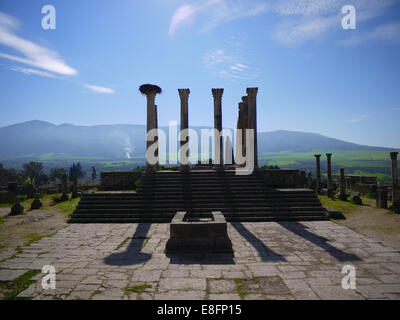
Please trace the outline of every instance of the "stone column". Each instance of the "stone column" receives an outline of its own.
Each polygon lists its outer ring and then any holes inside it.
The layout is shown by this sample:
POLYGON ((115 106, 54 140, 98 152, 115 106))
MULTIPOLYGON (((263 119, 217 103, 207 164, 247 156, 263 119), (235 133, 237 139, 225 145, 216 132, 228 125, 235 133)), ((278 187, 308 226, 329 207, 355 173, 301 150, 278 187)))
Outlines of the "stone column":
POLYGON ((254 168, 258 168, 258 156, 257 137, 257 114, 256 110, 257 108, 256 99, 258 91, 258 88, 248 88, 247 87, 246 92, 248 96, 248 128, 254 130, 254 168))
POLYGON ((400 213, 400 203, 398 189, 398 177, 397 158, 398 152, 391 152, 390 154, 392 162, 392 205, 388 208, 391 210, 395 211, 396 213, 400 213))
POLYGON ((333 196, 332 195, 332 188, 333 190, 332 183, 331 165, 331 159, 332 153, 328 153, 326 154, 327 160, 327 192, 329 197, 333 196))
MULTIPOLYGON (((156 92, 151 92, 146 94, 147 100, 147 134, 150 130, 155 129, 156 120, 155 101, 156 92)), ((146 141, 146 150, 155 142, 153 141, 146 141)), ((147 169, 155 168, 147 161, 147 156, 146 159, 147 165, 147 169)))
POLYGON ((67 187, 68 187, 67 184, 67 174, 64 173, 62 176, 62 190, 61 201, 66 201, 68 200, 67 187))
POLYGON ((376 207, 380 208, 384 208, 386 209, 388 208, 387 203, 387 189, 384 187, 379 187, 377 188, 376 203, 376 207))
POLYGON ((390 155, 392 163, 392 202, 399 201, 398 186, 398 173, 397 160, 398 152, 391 152, 390 155))
POLYGON ((78 197, 78 191, 77 193, 78 185, 78 178, 75 176, 73 179, 73 185, 71 199, 78 197))
POLYGON ((180 168, 181 170, 185 171, 189 170, 189 165, 187 164, 183 164, 183 162, 187 162, 188 164, 189 151, 187 151, 187 153, 182 150, 182 147, 189 142, 189 137, 184 138, 182 131, 188 129, 188 100, 190 93, 190 89, 178 89, 179 94, 181 103, 181 107, 180 128, 180 168))
POLYGON ((214 127, 218 132, 220 134, 214 133, 214 144, 215 148, 214 157, 214 162, 217 167, 222 168, 223 164, 223 148, 221 132, 222 130, 222 97, 224 89, 221 88, 217 89, 212 89, 212 93, 214 100, 214 127), (217 141, 219 138, 219 148, 215 147, 218 145, 217 141))
POLYGON ((154 140, 157 146, 157 151, 155 153, 157 157, 157 159, 156 168, 159 169, 159 151, 158 146, 159 148, 158 141, 158 118, 157 105, 154 105, 154 126, 153 128, 157 129, 157 135, 154 140))
POLYGON ((314 155, 316 159, 316 187, 315 189, 318 195, 319 194, 321 193, 321 176, 320 163, 320 159, 321 155, 319 154, 315 154, 317 155, 314 155))
POLYGON ((307 188, 312 189, 313 184, 313 180, 311 172, 309 172, 307 178, 307 188))
POLYGON ((340 168, 340 177, 339 194, 339 200, 345 201, 347 200, 346 191, 346 182, 344 172, 344 168, 340 168))

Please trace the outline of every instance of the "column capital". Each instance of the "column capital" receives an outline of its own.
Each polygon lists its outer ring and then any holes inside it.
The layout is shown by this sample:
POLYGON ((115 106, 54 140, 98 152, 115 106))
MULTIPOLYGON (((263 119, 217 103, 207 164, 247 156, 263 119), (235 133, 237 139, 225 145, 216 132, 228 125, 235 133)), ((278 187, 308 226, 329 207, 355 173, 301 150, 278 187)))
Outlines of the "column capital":
POLYGON ((179 95, 181 99, 188 99, 190 93, 190 89, 178 89, 179 95))
POLYGON ((258 92, 258 88, 256 87, 254 88, 248 88, 247 87, 246 92, 249 97, 256 97, 258 92))
POLYGON ((248 104, 248 96, 242 96, 242 101, 244 104, 248 104))
POLYGON ((332 153, 326 153, 326 155, 328 158, 332 156, 332 153))
POLYGON ((398 152, 390 152, 390 156, 392 160, 397 160, 397 158, 398 152))
POLYGON ((314 157, 319 158, 321 157, 321 154, 315 154, 314 157))
POLYGON ((222 88, 213 88, 212 90, 212 94, 215 100, 216 99, 221 99, 223 94, 224 89, 222 88))

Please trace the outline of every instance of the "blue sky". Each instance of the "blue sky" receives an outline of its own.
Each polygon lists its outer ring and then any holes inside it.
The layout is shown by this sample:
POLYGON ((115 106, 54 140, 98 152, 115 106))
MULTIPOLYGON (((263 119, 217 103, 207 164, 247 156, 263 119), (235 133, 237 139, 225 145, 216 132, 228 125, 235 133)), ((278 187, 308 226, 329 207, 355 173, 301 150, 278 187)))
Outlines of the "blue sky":
POLYGON ((211 88, 224 88, 223 105, 223 126, 232 128, 236 126, 237 104, 248 87, 259 87, 258 102, 258 131, 287 130, 313 132, 356 143, 400 148, 400 1, 378 0, 322 0, 316 1, 294 0, 273 1, 249 0, 215 0, 183 1, 179 0, 119 1, 87 0, 80 2, 61 0, 0 1, 0 126, 37 119, 59 124, 68 123, 86 125, 123 123, 146 124, 146 102, 137 89, 143 83, 158 84, 164 91, 157 98, 159 125, 164 127, 171 120, 179 120, 179 101, 178 88, 190 88, 189 109, 189 125, 213 126, 213 103, 211 88), (341 20, 346 15, 341 13, 342 5, 353 5, 356 9, 356 30, 343 30, 341 20), (56 30, 42 29, 42 6, 52 4, 56 10, 56 30))

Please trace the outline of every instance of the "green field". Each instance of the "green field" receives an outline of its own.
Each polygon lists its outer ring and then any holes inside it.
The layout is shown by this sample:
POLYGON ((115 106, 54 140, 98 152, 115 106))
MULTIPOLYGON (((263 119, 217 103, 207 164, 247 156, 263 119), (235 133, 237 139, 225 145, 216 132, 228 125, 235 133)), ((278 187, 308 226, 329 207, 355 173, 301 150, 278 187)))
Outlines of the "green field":
MULTIPOLYGON (((385 151, 373 151, 363 150, 361 151, 334 151, 332 157, 332 167, 333 173, 338 172, 339 168, 344 168, 346 174, 353 174, 369 176, 376 176, 380 182, 390 181, 391 177, 391 162, 389 152, 385 151)), ((321 154, 321 170, 326 172, 326 158, 325 153, 330 152, 323 150, 314 150, 310 152, 301 152, 297 153, 293 152, 265 153, 261 154, 259 158, 260 165, 277 165, 282 168, 297 168, 315 173, 315 159, 314 154, 321 154)))
MULTIPOLYGON (((60 167, 69 168, 73 162, 80 162, 84 170, 89 173, 92 166, 96 167, 97 172, 106 171, 118 171, 133 170, 145 165, 145 156, 137 156, 130 159, 121 159, 113 160, 94 157, 87 157, 73 156, 65 154, 51 154, 40 155, 42 156, 28 155, 14 159, 0 161, 7 167, 22 168, 22 164, 29 161, 38 161, 43 162, 45 170, 56 167, 60 167)), ((340 168, 344 168, 346 174, 353 174, 369 176, 376 176, 380 182, 388 182, 391 178, 391 161, 388 151, 373 151, 364 150, 360 151, 334 151, 332 157, 332 167, 333 173, 337 173, 340 168)), ((330 152, 325 150, 314 150, 310 152, 274 152, 262 153, 259 157, 259 165, 276 165, 282 168, 295 168, 315 173, 315 159, 314 154, 322 154, 321 161, 321 167, 322 173, 326 173, 326 160, 325 153, 330 152)), ((192 163, 196 163, 198 158, 206 159, 210 156, 207 154, 197 154, 193 153, 191 156, 192 163)), ((173 154, 170 158, 176 158, 178 154, 173 154)))

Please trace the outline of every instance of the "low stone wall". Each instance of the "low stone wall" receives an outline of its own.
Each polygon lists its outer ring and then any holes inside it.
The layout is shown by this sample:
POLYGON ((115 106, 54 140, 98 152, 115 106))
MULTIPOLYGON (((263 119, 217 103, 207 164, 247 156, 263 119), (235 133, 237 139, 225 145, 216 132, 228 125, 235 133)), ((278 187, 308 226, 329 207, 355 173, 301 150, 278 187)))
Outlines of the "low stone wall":
POLYGON ((265 169, 263 175, 264 173, 264 178, 266 186, 277 187, 304 187, 305 183, 304 179, 301 175, 300 170, 290 169, 265 169))
POLYGON ((140 171, 128 171, 124 172, 120 171, 121 172, 101 172, 101 190, 117 190, 132 189, 136 189, 135 181, 141 176, 142 172, 140 171))

